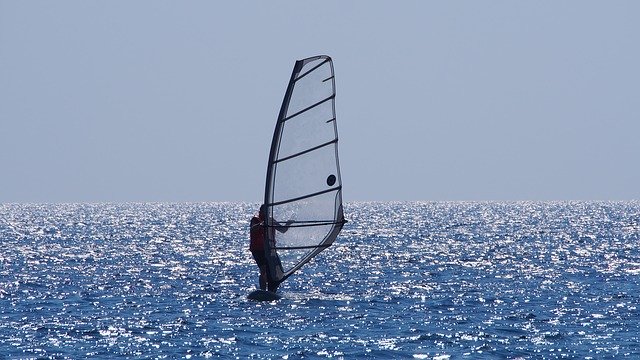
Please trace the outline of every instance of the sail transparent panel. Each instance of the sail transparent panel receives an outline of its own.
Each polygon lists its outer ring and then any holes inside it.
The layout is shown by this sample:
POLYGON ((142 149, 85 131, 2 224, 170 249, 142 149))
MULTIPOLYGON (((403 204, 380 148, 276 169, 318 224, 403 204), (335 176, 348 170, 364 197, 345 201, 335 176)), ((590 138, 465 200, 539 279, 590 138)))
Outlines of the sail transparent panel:
POLYGON ((333 101, 328 101, 319 105, 284 122, 283 127, 283 135, 281 139, 278 155, 278 159, 284 158, 336 139, 333 105, 333 101))
POLYGON ((337 177, 337 163, 335 157, 335 146, 329 145, 290 159, 277 164, 276 173, 273 189, 273 203, 292 200, 296 198, 302 197, 333 188, 338 184, 329 182, 331 176, 337 177))
MULTIPOLYGON (((286 116, 289 117, 308 107, 318 103, 334 95, 334 91, 333 74, 330 61, 329 61, 296 80, 295 88, 291 96, 286 116)), ((305 68, 309 67, 308 64, 305 68)))
POLYGON ((340 194, 338 189, 330 192, 309 198, 302 201, 283 204, 273 207, 274 218, 282 222, 289 220, 295 220, 294 225, 290 226, 285 233, 275 232, 275 246, 278 252, 285 273, 290 271, 303 259, 309 254, 318 250, 317 246, 329 246, 335 238, 328 236, 336 226, 335 221, 340 205, 340 194))

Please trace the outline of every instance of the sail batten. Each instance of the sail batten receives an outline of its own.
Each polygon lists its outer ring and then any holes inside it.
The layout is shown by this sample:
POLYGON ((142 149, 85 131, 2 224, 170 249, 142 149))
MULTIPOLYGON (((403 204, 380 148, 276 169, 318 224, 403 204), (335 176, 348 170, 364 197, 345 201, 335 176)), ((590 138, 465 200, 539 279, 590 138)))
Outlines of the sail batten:
POLYGON ((338 156, 338 140, 335 107, 335 78, 332 59, 327 56, 318 56, 296 61, 288 84, 273 134, 266 179, 264 204, 266 209, 266 254, 272 279, 278 282, 283 281, 319 253, 331 245, 339 234, 345 222, 342 207, 342 186, 338 156))
POLYGON ((309 249, 326 248, 330 246, 332 244, 324 244, 322 245, 311 246, 285 247, 277 247, 274 249, 279 250, 300 250, 309 249))
POLYGON ((317 146, 297 153, 292 155, 275 160, 274 163, 275 163, 288 160, 305 154, 312 151, 317 150, 323 147, 331 145, 337 142, 337 139, 335 139, 322 144, 321 144, 317 146))
POLYGON ((321 105, 326 102, 333 99, 335 95, 332 95, 323 100, 308 107, 299 111, 296 113, 286 118, 282 119, 283 123, 285 121, 287 121, 299 115, 316 107, 317 106, 321 105))
POLYGON ((317 196, 332 192, 337 190, 341 190, 342 187, 335 187, 337 188, 333 188, 314 193, 298 197, 271 203, 269 205, 273 206, 282 205, 303 200, 317 196))
POLYGON ((311 221, 299 222, 295 222, 288 226, 293 228, 298 227, 304 227, 319 226, 328 225, 339 224, 343 224, 347 222, 343 220, 341 221, 328 220, 324 221, 320 220, 321 221, 309 222, 311 221))
POLYGON ((311 69, 301 75, 298 76, 295 80, 297 81, 310 73, 326 63, 332 61, 330 60, 332 59, 328 58, 323 61, 315 66, 311 69))

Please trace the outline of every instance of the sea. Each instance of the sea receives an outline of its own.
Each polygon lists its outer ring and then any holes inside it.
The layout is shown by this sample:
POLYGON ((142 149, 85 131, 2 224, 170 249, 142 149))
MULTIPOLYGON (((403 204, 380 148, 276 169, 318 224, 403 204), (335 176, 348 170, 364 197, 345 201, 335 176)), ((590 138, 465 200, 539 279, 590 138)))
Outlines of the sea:
POLYGON ((246 298, 257 286, 258 270, 248 250, 248 224, 259 203, 9 204, 0 204, 0 359, 440 359, 640 359, 640 201, 617 202, 346 202, 344 215, 348 221, 335 243, 280 286, 278 302, 255 302, 246 298))

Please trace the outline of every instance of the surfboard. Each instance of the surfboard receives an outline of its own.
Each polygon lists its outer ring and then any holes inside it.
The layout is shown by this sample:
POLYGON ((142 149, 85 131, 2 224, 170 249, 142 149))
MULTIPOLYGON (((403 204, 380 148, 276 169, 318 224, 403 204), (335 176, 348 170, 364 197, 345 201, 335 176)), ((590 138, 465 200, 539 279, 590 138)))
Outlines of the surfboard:
POLYGON ((281 299, 281 296, 273 292, 258 289, 248 294, 247 299, 257 301, 275 301, 281 299))

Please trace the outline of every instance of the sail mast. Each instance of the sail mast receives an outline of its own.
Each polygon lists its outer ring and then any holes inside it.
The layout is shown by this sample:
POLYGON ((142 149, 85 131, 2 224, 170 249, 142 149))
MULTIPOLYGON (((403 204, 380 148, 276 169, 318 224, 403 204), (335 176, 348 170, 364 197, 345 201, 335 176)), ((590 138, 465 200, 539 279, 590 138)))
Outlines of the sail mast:
POLYGON ((291 96, 294 88, 296 76, 302 66, 303 60, 297 60, 294 66, 284 97, 279 113, 272 139, 266 175, 265 192, 263 204, 268 204, 269 200, 269 191, 272 185, 275 172, 271 170, 275 157, 276 158, 280 135, 282 130, 282 124, 285 117, 291 96))

